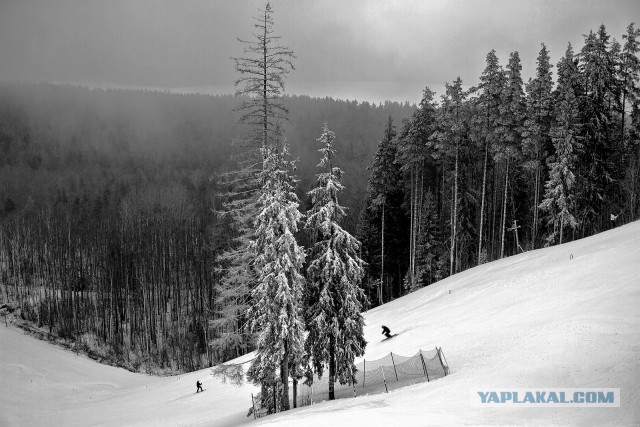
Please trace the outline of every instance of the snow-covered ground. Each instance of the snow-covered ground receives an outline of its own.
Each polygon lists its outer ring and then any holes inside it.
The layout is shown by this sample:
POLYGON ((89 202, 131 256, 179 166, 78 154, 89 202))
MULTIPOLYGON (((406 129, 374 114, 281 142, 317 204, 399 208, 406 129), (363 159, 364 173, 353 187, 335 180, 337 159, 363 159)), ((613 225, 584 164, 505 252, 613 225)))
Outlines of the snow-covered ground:
POLYGON ((366 313, 367 360, 375 359, 391 352, 408 356, 441 345, 452 370, 448 377, 382 394, 326 402, 255 420, 246 416, 254 386, 237 387, 220 383, 205 370, 175 377, 155 378, 105 366, 22 334, 18 329, 0 327, 0 425, 209 425, 218 427, 250 423, 261 425, 343 426, 494 425, 640 425, 640 221, 592 237, 548 249, 533 251, 465 271, 422 290, 366 313), (585 387, 620 388, 621 402, 620 408, 494 408, 470 404, 475 391, 496 388, 568 388, 585 387), (401 335, 381 343, 380 327, 383 323, 401 335), (203 381, 205 393, 195 394, 195 380, 203 381))

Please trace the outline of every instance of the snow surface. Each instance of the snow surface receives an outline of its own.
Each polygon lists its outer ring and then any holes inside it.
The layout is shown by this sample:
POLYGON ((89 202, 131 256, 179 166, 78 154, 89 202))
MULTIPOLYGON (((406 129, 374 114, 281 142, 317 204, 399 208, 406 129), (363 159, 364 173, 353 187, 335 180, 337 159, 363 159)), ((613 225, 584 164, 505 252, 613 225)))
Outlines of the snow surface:
MULTIPOLYGON (((398 389, 389 393, 326 402, 255 420, 245 417, 255 386, 234 387, 210 376, 208 369, 174 377, 151 377, 100 364, 27 336, 15 328, 0 326, 0 425, 209 425, 219 427, 249 423, 260 425, 340 426, 495 425, 640 425, 640 221, 595 236, 547 249, 532 251, 467 270, 426 288, 365 313, 368 361, 392 352, 408 356, 440 345, 450 365, 451 375, 435 381, 398 389), (608 387, 621 389, 621 408, 501 408, 472 406, 471 399, 476 391, 497 388, 534 388, 608 387), (380 325, 386 324, 398 337, 382 342, 380 325), (195 380, 203 381, 204 393, 195 395, 195 380)), ((250 360, 250 354, 237 361, 250 360)))

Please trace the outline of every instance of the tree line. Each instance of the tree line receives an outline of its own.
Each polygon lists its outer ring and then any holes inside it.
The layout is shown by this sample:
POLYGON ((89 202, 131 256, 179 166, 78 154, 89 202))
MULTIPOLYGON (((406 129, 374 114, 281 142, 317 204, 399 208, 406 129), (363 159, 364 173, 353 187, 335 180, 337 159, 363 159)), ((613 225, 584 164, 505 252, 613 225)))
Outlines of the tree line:
POLYGON ((359 219, 357 236, 362 240, 367 268, 368 296, 380 304, 468 268, 507 256, 588 236, 638 218, 640 211, 640 113, 639 94, 640 63, 638 59, 640 31, 630 24, 620 43, 608 34, 604 25, 586 35, 581 49, 575 52, 570 43, 557 66, 555 85, 547 47, 543 43, 538 56, 535 76, 524 84, 521 72, 521 62, 518 52, 512 52, 505 67, 501 65, 494 49, 487 54, 485 68, 475 86, 465 90, 459 77, 447 85, 439 103, 428 86, 418 108, 411 117, 398 123, 388 119, 370 170, 367 197, 359 219))

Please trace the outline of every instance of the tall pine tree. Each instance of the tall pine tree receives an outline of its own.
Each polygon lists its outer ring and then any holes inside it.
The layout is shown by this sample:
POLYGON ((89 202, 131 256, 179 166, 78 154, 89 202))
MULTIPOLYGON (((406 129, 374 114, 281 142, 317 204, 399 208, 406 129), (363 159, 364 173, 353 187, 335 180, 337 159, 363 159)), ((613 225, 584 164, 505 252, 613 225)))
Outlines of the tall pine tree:
POLYGON ((524 169, 531 174, 533 179, 530 191, 533 191, 533 215, 531 227, 531 244, 534 248, 538 233, 539 221, 540 187, 546 175, 544 171, 546 158, 550 155, 552 148, 550 131, 553 120, 553 102, 552 93, 553 85, 549 52, 543 43, 537 59, 536 76, 526 85, 527 95, 527 118, 524 124, 523 139, 523 145, 524 169))
POLYGON ((401 179, 401 174, 398 163, 396 163, 397 147, 396 130, 391 117, 389 117, 384 133, 383 139, 379 141, 378 147, 373 163, 369 168, 371 172, 368 185, 368 196, 367 205, 371 211, 367 218, 374 222, 380 236, 380 241, 378 242, 379 252, 372 248, 368 251, 370 256, 376 252, 381 254, 377 257, 373 256, 368 262, 373 267, 377 267, 379 272, 378 291, 378 303, 383 304, 385 296, 399 296, 403 268, 397 268, 402 263, 400 256, 404 246, 401 241, 406 235, 402 232, 403 226, 406 221, 401 208, 403 197, 400 185, 401 179), (389 269, 389 264, 396 268, 389 269))
POLYGON ((496 131, 497 137, 493 146, 494 158, 497 164, 501 159, 504 163, 504 192, 502 202, 500 257, 504 257, 505 233, 507 226, 506 216, 507 212, 508 193, 514 169, 513 163, 517 164, 521 156, 521 145, 523 128, 525 117, 525 102, 521 72, 521 65, 518 51, 511 53, 507 67, 506 80, 502 95, 502 100, 499 108, 500 114, 496 131))
POLYGON ((408 203, 407 207, 410 213, 409 242, 409 268, 405 278, 405 288, 416 288, 416 272, 417 266, 416 262, 417 244, 420 229, 425 178, 425 174, 430 156, 433 152, 432 136, 436 127, 437 103, 433 100, 435 93, 427 87, 423 92, 423 96, 418 108, 410 119, 405 121, 402 132, 398 140, 398 147, 396 161, 400 166, 405 186, 409 192, 408 203))
POLYGON ((255 254, 254 267, 257 274, 257 284, 252 293, 252 304, 249 310, 251 331, 257 335, 256 352, 249 371, 249 377, 263 385, 280 382, 282 386, 281 405, 282 410, 289 410, 288 383, 290 372, 297 374, 304 355, 304 322, 302 308, 304 293, 304 279, 302 272, 305 255, 295 238, 302 215, 298 210, 299 202, 295 192, 295 183, 289 173, 293 165, 287 158, 288 150, 284 143, 282 148, 271 146, 265 148, 265 168, 261 175, 262 185, 261 193, 258 203, 260 210, 255 222, 255 233, 253 248, 255 254))
POLYGON ((621 90, 621 131, 622 145, 626 147, 626 118, 628 113, 629 105, 632 107, 637 104, 640 99, 640 87, 638 86, 640 78, 640 60, 637 55, 640 51, 640 29, 635 29, 632 22, 627 28, 627 33, 622 36, 625 41, 620 54, 620 58, 618 62, 618 73, 621 90))
POLYGON ((237 90, 236 95, 243 97, 238 109, 242 114, 240 120, 249 130, 243 139, 252 151, 257 149, 263 163, 258 176, 259 188, 253 235, 249 245, 254 255, 253 267, 256 277, 256 284, 251 293, 251 300, 248 316, 251 332, 257 335, 256 355, 249 372, 250 378, 264 386, 281 383, 281 407, 285 410, 289 408, 288 383, 290 371, 297 376, 304 353, 304 323, 302 318, 303 286, 302 265, 304 261, 304 252, 298 245, 294 236, 302 216, 298 210, 299 202, 294 190, 295 183, 289 174, 292 164, 287 158, 288 154, 286 143, 280 144, 280 122, 286 118, 287 112, 282 100, 286 75, 293 69, 293 52, 288 48, 279 44, 280 37, 274 34, 271 4, 267 3, 265 8, 255 20, 253 40, 244 41, 246 56, 235 58, 236 70, 240 75, 236 83, 237 90))
POLYGON ((361 286, 364 273, 363 262, 359 257, 360 242, 341 227, 340 222, 346 216, 345 209, 339 204, 338 197, 343 188, 340 182, 343 171, 334 165, 335 151, 333 147, 335 135, 324 123, 322 135, 316 140, 324 146, 319 150, 323 156, 318 166, 325 170, 318 175, 317 186, 309 192, 313 205, 307 214, 306 228, 310 230, 314 243, 311 253, 308 270, 309 292, 310 302, 307 312, 309 333, 307 338, 306 347, 312 359, 315 372, 321 377, 327 365, 329 376, 329 400, 335 399, 334 386, 336 379, 342 384, 353 381, 355 371, 354 358, 363 355, 366 344, 363 334, 364 319, 361 314, 366 299, 361 286))
POLYGON ((619 182, 621 177, 620 158, 621 151, 616 142, 616 135, 619 135, 613 113, 619 98, 617 94, 618 86, 616 79, 615 60, 610 51, 610 38, 603 24, 596 33, 590 32, 585 38, 585 44, 579 55, 579 68, 582 76, 583 92, 579 98, 584 149, 578 159, 581 179, 578 198, 580 221, 584 227, 589 227, 593 230, 602 230, 608 222, 608 214, 617 214, 620 209, 619 202, 619 182))
POLYGON ((462 87, 462 81, 459 77, 451 84, 446 83, 446 91, 442 98, 442 104, 440 110, 438 129, 436 133, 436 154, 441 160, 443 164, 452 163, 452 193, 450 223, 451 227, 450 240, 449 274, 453 275, 456 270, 455 254, 457 250, 460 196, 460 188, 463 184, 461 177, 461 166, 462 158, 466 155, 468 140, 468 118, 465 104, 466 94, 462 87))
MULTIPOLYGON (((274 137, 274 133, 280 122, 287 118, 287 110, 282 100, 282 95, 284 91, 285 78, 294 67, 292 62, 295 57, 292 50, 285 46, 279 44, 280 37, 274 34, 273 8, 267 3, 264 10, 260 10, 260 15, 255 18, 253 40, 237 39, 245 45, 244 56, 234 58, 236 70, 241 76, 235 81, 236 91, 236 96, 241 97, 242 101, 236 109, 242 113, 240 121, 249 127, 249 133, 244 139, 253 147, 266 147, 274 137)), ((264 149, 261 153, 266 156, 264 149)))
POLYGON ((629 218, 636 218, 640 196, 640 147, 638 143, 636 130, 638 109, 640 105, 640 60, 638 56, 640 49, 640 29, 635 29, 633 23, 627 27, 627 32, 622 36, 624 41, 620 55, 618 70, 618 78, 621 89, 621 121, 620 128, 622 149, 624 150, 627 166, 623 184, 627 202, 624 209, 629 218))
POLYGON ((553 155, 548 158, 549 178, 545 186, 545 195, 540 207, 546 214, 549 231, 545 244, 562 243, 564 228, 568 226, 574 229, 578 224, 575 216, 576 208, 575 191, 577 154, 580 148, 578 140, 580 131, 579 120, 579 105, 576 92, 580 81, 579 72, 575 63, 572 47, 569 43, 565 55, 558 64, 558 86, 555 93, 555 107, 554 111, 555 123, 550 131, 555 151, 553 155))
POLYGON ((255 19, 253 40, 238 40, 245 46, 244 56, 233 58, 239 77, 235 82, 237 96, 241 101, 236 110, 242 113, 239 120, 244 126, 245 134, 235 140, 238 163, 237 168, 220 178, 224 184, 223 209, 218 213, 232 221, 229 225, 231 237, 226 248, 219 258, 218 269, 221 279, 220 289, 217 295, 216 310, 212 324, 217 335, 210 343, 214 349, 225 352, 229 349, 247 349, 249 338, 246 332, 244 315, 250 299, 250 290, 255 284, 255 275, 249 263, 255 257, 250 248, 253 235, 253 220, 256 216, 257 200, 260 190, 258 175, 263 169, 268 146, 274 143, 276 128, 280 120, 286 118, 287 111, 282 101, 285 77, 293 68, 293 53, 289 48, 279 45, 280 37, 275 35, 273 29, 272 7, 269 2, 255 19))
POLYGON ((484 152, 480 215, 478 246, 478 264, 485 262, 488 258, 483 238, 485 225, 485 216, 487 193, 487 178, 489 170, 489 150, 497 141, 496 131, 500 114, 499 110, 502 100, 502 93, 505 82, 505 74, 499 62, 494 49, 487 54, 486 61, 486 66, 480 78, 478 103, 482 112, 482 116, 477 118, 482 129, 482 138, 480 138, 481 147, 484 152))

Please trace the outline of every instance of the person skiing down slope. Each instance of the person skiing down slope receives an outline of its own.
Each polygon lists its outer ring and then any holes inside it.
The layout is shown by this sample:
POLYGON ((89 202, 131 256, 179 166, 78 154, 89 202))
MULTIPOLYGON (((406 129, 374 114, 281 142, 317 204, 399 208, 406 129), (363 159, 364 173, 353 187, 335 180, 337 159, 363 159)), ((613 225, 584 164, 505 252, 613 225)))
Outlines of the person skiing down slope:
POLYGON ((201 391, 205 391, 202 389, 202 385, 199 380, 198 380, 196 384, 197 386, 197 390, 196 394, 197 393, 201 391))
POLYGON ((390 338, 393 336, 390 333, 390 329, 387 327, 383 325, 382 326, 382 334, 383 334, 387 337, 385 338, 390 338))

